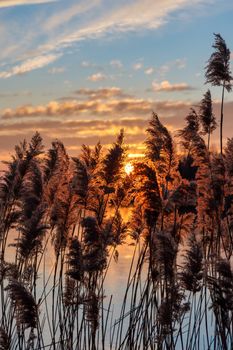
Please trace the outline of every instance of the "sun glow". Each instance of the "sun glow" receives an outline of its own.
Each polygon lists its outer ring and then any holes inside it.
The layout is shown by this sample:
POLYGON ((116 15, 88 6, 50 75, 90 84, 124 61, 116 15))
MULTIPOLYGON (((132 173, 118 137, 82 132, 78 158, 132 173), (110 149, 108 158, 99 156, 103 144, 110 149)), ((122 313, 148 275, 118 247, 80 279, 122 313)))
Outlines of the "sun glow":
POLYGON ((131 158, 144 158, 145 156, 145 154, 143 153, 132 153, 128 154, 128 157, 131 158))
POLYGON ((132 173, 134 169, 134 166, 129 162, 128 163, 127 162, 125 166, 124 170, 125 168, 125 172, 127 175, 131 175, 129 174, 132 173))

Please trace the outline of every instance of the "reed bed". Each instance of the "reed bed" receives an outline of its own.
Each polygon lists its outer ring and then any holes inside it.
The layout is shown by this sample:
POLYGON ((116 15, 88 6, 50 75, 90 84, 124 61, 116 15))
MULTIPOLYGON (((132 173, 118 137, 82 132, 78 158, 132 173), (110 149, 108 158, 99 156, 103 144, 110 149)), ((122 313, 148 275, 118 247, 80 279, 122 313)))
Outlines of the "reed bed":
POLYGON ((59 349, 108 350, 135 349, 176 350, 233 349, 233 279, 232 262, 233 240, 233 139, 229 139, 220 153, 211 151, 211 134, 217 125, 212 110, 211 94, 208 89, 197 110, 191 109, 185 120, 185 126, 173 136, 161 122, 157 114, 153 112, 147 130, 145 159, 133 161, 133 171, 127 175, 124 170, 127 154, 123 129, 109 149, 105 151, 99 143, 93 148, 84 144, 78 158, 70 158, 61 141, 54 141, 49 150, 45 150, 40 133, 35 133, 29 143, 24 141, 18 145, 1 178, 0 193, 0 350, 59 349), (130 240, 133 251, 119 317, 114 314, 114 295, 108 295, 105 287, 108 274, 112 264, 118 262, 120 245, 127 244, 130 240), (128 208, 131 214, 127 222, 121 214, 121 208, 128 208))

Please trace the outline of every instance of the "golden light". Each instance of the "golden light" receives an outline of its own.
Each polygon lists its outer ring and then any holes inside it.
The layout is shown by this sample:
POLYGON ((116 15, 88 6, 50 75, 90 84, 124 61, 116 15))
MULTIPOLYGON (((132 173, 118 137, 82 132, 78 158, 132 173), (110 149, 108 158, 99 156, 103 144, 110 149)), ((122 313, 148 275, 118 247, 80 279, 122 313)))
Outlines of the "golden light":
POLYGON ((129 174, 132 173, 134 169, 134 167, 129 161, 127 164, 126 162, 125 168, 124 168, 127 175, 131 175, 129 174))
POLYGON ((133 159, 136 158, 144 158, 145 156, 145 154, 143 153, 130 153, 129 152, 128 157, 133 159))

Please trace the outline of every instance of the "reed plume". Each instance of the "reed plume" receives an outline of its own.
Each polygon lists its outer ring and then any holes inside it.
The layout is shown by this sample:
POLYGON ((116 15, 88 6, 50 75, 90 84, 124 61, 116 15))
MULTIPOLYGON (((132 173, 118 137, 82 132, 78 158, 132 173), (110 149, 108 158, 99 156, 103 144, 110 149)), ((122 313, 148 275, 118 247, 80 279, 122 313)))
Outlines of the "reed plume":
POLYGON ((0 326, 0 350, 10 350, 11 348, 11 342, 10 338, 4 328, 0 326))
POLYGON ((22 325, 26 328, 36 328, 38 320, 38 308, 36 303, 32 295, 25 286, 24 286, 22 282, 12 279, 11 279, 6 289, 8 292, 12 302, 13 307, 15 307, 15 316, 18 327, 22 325))
POLYGON ((102 169, 102 176, 106 184, 106 186, 108 186, 114 183, 119 179, 121 175, 121 171, 123 166, 123 162, 125 157, 125 148, 123 143, 124 141, 124 132, 122 129, 119 134, 116 141, 110 149, 102 161, 103 166, 102 169))
POLYGON ((48 152, 45 158, 43 168, 43 172, 44 194, 44 198, 50 208, 52 208, 55 199, 57 194, 60 190, 60 185, 64 180, 68 171, 70 164, 68 155, 67 155, 65 147, 61 141, 56 141, 52 143, 52 148, 48 152))
POLYGON ((174 174, 173 174, 176 163, 176 159, 175 150, 173 139, 170 133, 164 125, 160 121, 157 114, 153 112, 151 120, 149 122, 149 126, 146 130, 147 134, 147 138, 145 142, 146 146, 146 156, 154 165, 159 179, 159 183, 163 188, 163 197, 166 199, 168 195, 169 184, 174 181, 174 174))
POLYGON ((219 277, 208 276, 208 280, 212 302, 211 308, 213 309, 216 321, 217 334, 215 335, 217 338, 219 333, 222 348, 225 350, 229 349, 229 341, 232 345, 232 337, 231 333, 233 305, 233 273, 232 273, 229 261, 224 260, 220 259, 216 265, 216 269, 219 277))
POLYGON ((92 272, 102 271, 106 267, 107 261, 107 256, 106 243, 96 220, 94 217, 87 217, 83 219, 82 224, 84 229, 83 238, 84 247, 83 254, 83 259, 84 267, 85 271, 92 272))
POLYGON ((177 252, 177 244, 173 238, 169 233, 161 232, 155 234, 154 239, 154 249, 153 255, 154 261, 157 267, 160 278, 164 279, 167 283, 169 283, 173 282, 175 269, 176 260, 177 252))
POLYGON ((195 235, 194 234, 189 238, 188 245, 189 249, 186 252, 183 269, 180 274, 180 280, 181 284, 186 290, 191 291, 194 293, 200 291, 202 283, 203 273, 203 255, 201 245, 200 243, 196 241, 195 235))
POLYGON ((206 93, 204 95, 199 108, 199 116, 202 127, 202 131, 204 135, 207 134, 208 136, 208 140, 207 147, 209 151, 210 143, 210 134, 216 129, 217 125, 214 114, 213 113, 212 102, 211 93, 209 89, 208 89, 206 93))
POLYGON ((157 220, 161 211, 161 198, 158 184, 156 171, 148 165, 144 163, 137 163, 135 166, 136 182, 136 186, 135 184, 137 190, 135 194, 135 201, 142 206, 143 214, 144 219, 147 225, 152 228, 156 226, 157 220))
POLYGON ((83 277, 84 270, 83 261, 82 247, 77 237, 74 237, 70 239, 69 248, 69 250, 67 254, 67 259, 68 269, 66 273, 69 276, 73 279, 77 281, 81 281, 83 277))

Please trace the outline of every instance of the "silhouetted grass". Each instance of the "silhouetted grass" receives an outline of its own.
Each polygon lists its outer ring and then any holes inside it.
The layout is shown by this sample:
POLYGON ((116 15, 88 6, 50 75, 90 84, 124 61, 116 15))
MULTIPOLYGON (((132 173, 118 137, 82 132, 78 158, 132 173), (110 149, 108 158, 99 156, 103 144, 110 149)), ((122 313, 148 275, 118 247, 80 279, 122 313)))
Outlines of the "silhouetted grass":
MULTIPOLYGON (((233 139, 229 139, 220 153, 211 151, 210 136, 216 125, 212 110, 211 94, 208 90, 201 102, 198 113, 192 108, 185 119, 185 126, 173 136, 161 122, 157 114, 153 112, 147 130, 145 159, 134 161, 132 174, 127 175, 124 171, 127 153, 123 130, 109 149, 103 149, 99 143, 93 148, 83 144, 79 157, 70 158, 61 141, 55 141, 49 150, 45 151, 40 133, 35 133, 30 142, 24 141, 18 145, 1 178, 0 185, 0 350, 17 349, 82 349, 86 350, 105 349, 202 350, 233 349, 233 273, 231 268, 233 247, 233 139), (114 311, 114 295, 108 295, 105 281, 112 263, 118 260, 118 247, 127 243, 129 239, 134 246, 122 302, 117 320, 114 311), (126 207, 132 214, 128 223, 121 214, 121 207, 126 207), (52 261, 51 271, 46 268, 46 261, 52 261)), ((229 66, 226 61, 227 80, 221 83, 222 76, 210 79, 210 65, 207 72, 207 80, 231 91, 229 66)), ((216 40, 222 45, 221 37, 217 35, 216 40)))

